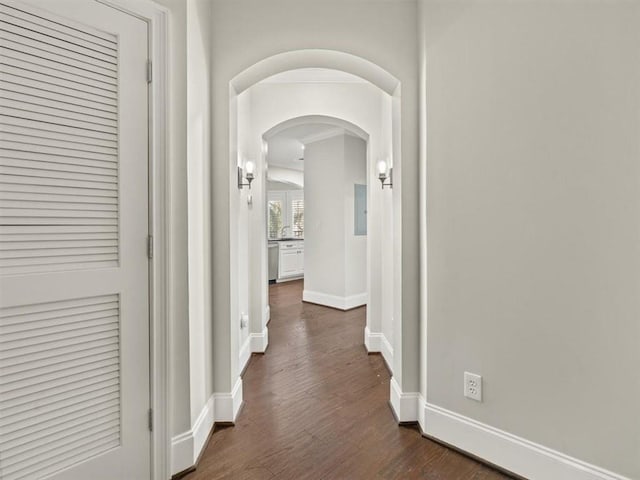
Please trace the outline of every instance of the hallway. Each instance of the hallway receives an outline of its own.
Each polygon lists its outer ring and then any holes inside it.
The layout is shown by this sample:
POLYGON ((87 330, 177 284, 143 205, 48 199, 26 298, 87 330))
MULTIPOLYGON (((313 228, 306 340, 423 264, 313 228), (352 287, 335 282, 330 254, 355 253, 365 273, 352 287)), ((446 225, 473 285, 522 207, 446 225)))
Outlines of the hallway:
POLYGON ((362 342, 365 314, 364 308, 344 312, 302 302, 302 280, 270 286, 271 321, 269 325, 270 342, 266 355, 253 355, 243 378, 245 405, 234 428, 216 428, 195 472, 183 477, 188 480, 237 479, 367 479, 372 478, 395 479, 422 478, 445 480, 467 479, 482 480, 504 479, 508 477, 422 437, 415 427, 398 427, 387 404, 390 377, 380 355, 366 355, 362 342))

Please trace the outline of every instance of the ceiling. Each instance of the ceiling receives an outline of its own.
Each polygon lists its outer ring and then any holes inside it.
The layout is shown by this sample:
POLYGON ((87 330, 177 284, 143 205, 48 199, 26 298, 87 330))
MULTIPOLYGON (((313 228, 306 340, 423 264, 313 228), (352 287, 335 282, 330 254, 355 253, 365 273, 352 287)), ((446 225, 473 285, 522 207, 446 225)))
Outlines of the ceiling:
POLYGON ((361 77, 341 71, 322 68, 302 68, 283 72, 264 79, 259 83, 369 83, 361 77))
POLYGON ((333 125, 313 123, 298 125, 279 132, 268 140, 267 163, 272 166, 297 170, 304 171, 304 161, 299 160, 304 156, 303 144, 313 138, 335 132, 344 133, 344 130, 333 125))
MULTIPOLYGON (((313 138, 332 133, 345 133, 344 129, 332 125, 316 123, 310 123, 292 127, 280 132, 269 139, 268 144, 267 162, 271 166, 293 169, 300 171, 304 169, 304 162, 299 159, 303 157, 303 144, 313 138)), ((367 81, 357 76, 341 71, 322 68, 304 68, 284 72, 274 75, 262 81, 261 83, 368 83, 367 81)))

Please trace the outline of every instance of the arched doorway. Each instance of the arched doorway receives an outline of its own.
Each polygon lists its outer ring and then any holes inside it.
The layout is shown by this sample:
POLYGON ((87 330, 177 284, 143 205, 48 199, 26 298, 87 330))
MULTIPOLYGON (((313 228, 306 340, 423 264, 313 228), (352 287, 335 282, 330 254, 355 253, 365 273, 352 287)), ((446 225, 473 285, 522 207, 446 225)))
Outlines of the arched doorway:
MULTIPOLYGON (((371 188, 380 188, 380 184, 375 182, 373 163, 383 158, 392 164, 395 171, 401 169, 400 126, 400 82, 382 68, 364 59, 342 52, 327 50, 302 50, 279 54, 256 63, 235 77, 230 83, 230 172, 244 166, 245 162, 264 156, 264 134, 287 121, 307 116, 320 115, 359 124, 342 111, 328 111, 326 106, 302 108, 299 101, 296 108, 282 114, 278 120, 271 119, 271 124, 261 129, 252 124, 251 115, 255 115, 255 109, 249 115, 241 98, 253 88, 274 74, 308 68, 320 68, 344 72, 364 79, 369 86, 388 98, 384 114, 376 119, 384 128, 385 134, 379 136, 377 155, 369 155, 368 168, 371 188), (257 127, 260 135, 247 139, 246 130, 255 132, 257 127), (382 153, 382 144, 387 144, 386 152, 382 153)), ((252 216, 261 226, 256 230, 264 231, 264 221, 255 218, 257 211, 262 217, 262 205, 255 206, 265 196, 259 184, 265 173, 259 169, 251 191, 231 187, 229 202, 231 273, 229 278, 231 331, 231 378, 239 376, 251 351, 260 352, 268 344, 268 333, 265 327, 269 313, 266 304, 262 278, 266 278, 266 248, 252 249, 249 230, 252 216), (241 318, 241 329, 237 336, 233 333, 237 328, 237 318, 241 318), (250 330, 242 332, 243 321, 248 322, 250 330), (250 286, 250 279, 261 286, 250 286)), ((393 298, 388 312, 373 308, 364 333, 364 342, 370 351, 386 352, 385 356, 394 375, 391 388, 391 402, 399 419, 405 420, 400 396, 403 358, 402 351, 403 286, 407 281, 403 278, 402 237, 403 226, 401 220, 402 197, 400 176, 391 190, 379 191, 388 197, 388 205, 394 216, 379 230, 389 233, 389 243, 380 242, 377 255, 371 248, 369 265, 373 268, 380 267, 378 274, 368 276, 377 279, 377 286, 369 285, 370 292, 375 288, 393 298), (376 261, 370 260, 384 254, 389 258, 387 271, 376 261), (388 336, 383 333, 383 317, 388 323, 388 336)), ((280 107, 272 104, 272 110, 280 107)))

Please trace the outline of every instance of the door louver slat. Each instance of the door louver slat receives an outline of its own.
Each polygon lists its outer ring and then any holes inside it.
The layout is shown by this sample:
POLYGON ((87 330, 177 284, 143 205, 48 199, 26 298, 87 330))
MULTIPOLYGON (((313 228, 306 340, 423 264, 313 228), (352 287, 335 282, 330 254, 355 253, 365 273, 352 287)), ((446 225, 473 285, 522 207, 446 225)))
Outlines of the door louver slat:
POLYGON ((96 65, 106 68, 110 64, 115 71, 116 63, 113 58, 113 52, 107 54, 75 44, 71 44, 58 41, 52 37, 41 36, 38 38, 29 35, 29 31, 16 25, 17 21, 13 17, 0 13, 0 21, 5 20, 5 28, 0 29, 0 38, 14 43, 23 44, 32 48, 46 51, 50 53, 73 59, 79 62, 91 64, 96 62, 96 65), (98 63, 104 61, 105 65, 98 63))
POLYGON ((60 92, 59 90, 55 92, 42 88, 42 85, 38 86, 32 86, 25 83, 18 83, 8 76, 3 76, 3 90, 21 95, 21 98, 32 103, 37 102, 32 99, 41 99, 45 101, 52 101, 59 102, 63 108, 73 111, 88 112, 95 111, 98 116, 104 116, 103 112, 116 113, 117 109, 113 102, 109 103, 104 101, 103 97, 87 99, 81 98, 74 91, 69 94, 60 92))
POLYGON ((106 75, 94 72, 90 70, 74 66, 66 63, 64 58, 57 58, 58 61, 43 57, 32 53, 22 52, 12 49, 0 45, 0 54, 9 65, 16 65, 16 62, 23 62, 29 65, 31 69, 43 67, 59 75, 59 72, 67 72, 76 78, 76 82, 80 83, 86 79, 95 81, 104 88, 117 85, 117 79, 116 75, 106 75))
POLYGON ((0 144, 0 272, 6 274, 30 273, 113 266, 117 266, 119 257, 118 234, 119 209, 118 203, 117 66, 117 37, 101 32, 89 32, 51 20, 10 5, 0 5, 0 144), (83 242, 69 242, 79 225, 88 227, 89 237, 79 237, 83 242), (65 237, 48 237, 54 232, 65 237), (20 236, 9 239, 8 233, 20 236))
POLYGON ((85 144, 96 146, 107 147, 117 149, 117 139, 115 135, 77 129, 49 123, 38 123, 32 122, 27 119, 22 119, 13 117, 10 124, 2 124, 2 131, 25 135, 31 137, 53 139, 60 141, 66 141, 74 143, 85 144))
POLYGON ((35 13, 33 13, 19 7, 0 4, 0 12, 9 16, 5 21, 8 23, 17 23, 21 25, 25 25, 27 29, 32 30, 53 39, 61 39, 64 45, 71 48, 75 45, 83 45, 87 48, 95 50, 105 49, 106 53, 113 53, 117 48, 117 43, 113 35, 94 29, 89 31, 85 25, 80 29, 70 24, 58 22, 50 18, 45 18, 35 13))
POLYGON ((0 316, 0 449, 3 453, 2 478, 15 479, 41 475, 45 471, 54 471, 64 466, 95 455, 97 446, 112 448, 120 445, 119 318, 119 295, 104 295, 103 296, 4 308, 0 316))
POLYGON ((41 94, 59 94, 65 96, 61 98, 78 99, 75 101, 86 100, 114 107, 117 106, 115 95, 111 93, 100 90, 89 91, 85 84, 82 89, 77 85, 67 85, 63 82, 56 82, 50 77, 44 77, 40 79, 34 78, 36 75, 30 75, 26 72, 6 67, 1 70, 0 77, 10 85, 21 85, 25 87, 32 88, 41 94))
POLYGON ((71 50, 60 48, 43 41, 35 41, 23 34, 27 32, 17 32, 18 29, 11 29, 15 31, 0 30, 0 47, 25 53, 35 57, 46 58, 50 55, 53 55, 60 59, 65 65, 84 70, 112 77, 118 68, 112 58, 105 59, 95 59, 91 57, 77 53, 71 50))

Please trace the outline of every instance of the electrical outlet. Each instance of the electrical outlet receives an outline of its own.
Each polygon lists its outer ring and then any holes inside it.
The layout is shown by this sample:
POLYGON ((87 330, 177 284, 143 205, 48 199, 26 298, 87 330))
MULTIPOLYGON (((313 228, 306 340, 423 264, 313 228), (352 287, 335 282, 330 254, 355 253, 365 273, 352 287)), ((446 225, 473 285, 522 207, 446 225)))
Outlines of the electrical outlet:
POLYGON ((482 377, 479 375, 467 372, 464 372, 464 396, 473 400, 481 402, 482 400, 482 377))
POLYGON ((247 328, 248 324, 249 318, 248 314, 243 313, 241 314, 240 325, 241 329, 247 328))

